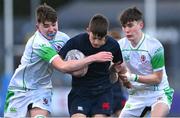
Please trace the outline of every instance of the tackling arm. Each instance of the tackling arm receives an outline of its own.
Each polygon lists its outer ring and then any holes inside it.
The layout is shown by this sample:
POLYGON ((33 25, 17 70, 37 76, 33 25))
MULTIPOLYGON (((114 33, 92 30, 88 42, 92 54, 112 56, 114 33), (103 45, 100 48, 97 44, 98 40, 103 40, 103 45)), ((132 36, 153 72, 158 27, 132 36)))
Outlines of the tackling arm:
POLYGON ((50 47, 44 47, 46 46, 42 47, 41 48, 37 53, 41 58, 42 59, 45 61, 47 61, 52 64, 52 66, 58 70, 66 73, 69 72, 75 71, 80 69, 94 62, 101 62, 112 61, 113 57, 111 52, 101 52, 91 55, 79 60, 72 60, 66 61, 62 60, 62 58, 58 55, 56 51, 50 47))
POLYGON ((141 83, 150 84, 159 84, 160 83, 162 79, 163 71, 162 70, 155 72, 151 73, 153 74, 145 75, 139 75, 131 73, 129 70, 124 74, 121 74, 121 75, 126 77, 128 81, 136 81, 141 83))

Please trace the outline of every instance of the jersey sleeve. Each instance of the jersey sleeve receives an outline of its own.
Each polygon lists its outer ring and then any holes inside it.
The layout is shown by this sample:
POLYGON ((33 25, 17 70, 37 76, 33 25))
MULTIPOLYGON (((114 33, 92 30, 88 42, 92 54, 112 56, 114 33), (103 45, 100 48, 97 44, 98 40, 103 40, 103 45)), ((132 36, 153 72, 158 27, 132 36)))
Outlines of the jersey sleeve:
POLYGON ((63 59, 64 59, 68 51, 69 51, 73 49, 74 49, 74 44, 73 40, 74 42, 73 38, 72 38, 67 41, 67 42, 61 49, 58 53, 63 59))
POLYGON ((162 69, 162 68, 165 64, 164 54, 164 50, 163 47, 160 47, 156 49, 153 56, 152 57, 151 63, 154 71, 157 71, 162 69))
MULTIPOLYGON (((45 50, 42 48, 47 47, 49 47, 53 49, 54 50, 48 42, 42 42, 40 43, 36 43, 33 45, 32 46, 33 51, 38 57, 39 58, 44 59, 42 58, 43 56, 44 51, 41 50, 45 50)), ((50 53, 49 51, 48 53, 50 53)))

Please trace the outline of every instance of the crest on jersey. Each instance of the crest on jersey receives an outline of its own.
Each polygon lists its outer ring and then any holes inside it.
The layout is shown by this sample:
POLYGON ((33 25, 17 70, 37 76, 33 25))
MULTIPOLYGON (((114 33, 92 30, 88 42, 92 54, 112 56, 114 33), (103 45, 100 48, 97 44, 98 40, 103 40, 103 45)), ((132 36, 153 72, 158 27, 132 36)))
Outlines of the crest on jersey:
POLYGON ((43 98, 43 104, 47 105, 48 103, 48 99, 47 98, 43 98))
POLYGON ((58 45, 54 44, 53 46, 55 49, 56 50, 59 52, 61 49, 62 47, 59 43, 58 45))
POLYGON ((146 59, 146 56, 145 55, 141 55, 140 60, 141 58, 141 63, 145 63, 146 59))

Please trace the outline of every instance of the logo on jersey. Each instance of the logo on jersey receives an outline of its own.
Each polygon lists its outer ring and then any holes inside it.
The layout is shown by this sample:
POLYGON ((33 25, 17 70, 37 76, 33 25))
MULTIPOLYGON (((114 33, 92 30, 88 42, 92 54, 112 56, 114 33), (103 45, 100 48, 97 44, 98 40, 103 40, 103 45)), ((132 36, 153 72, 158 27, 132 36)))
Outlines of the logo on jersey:
POLYGON ((83 111, 83 107, 82 106, 78 106, 78 108, 76 108, 80 111, 83 111))
POLYGON ((57 51, 58 53, 62 47, 62 46, 55 44, 51 46, 57 51))
POLYGON ((161 97, 157 98, 157 100, 162 100, 163 98, 164 97, 161 97))
POLYGON ((43 104, 46 105, 48 104, 48 99, 47 98, 43 98, 43 104))
POLYGON ((10 112, 14 112, 12 113, 17 112, 17 108, 13 107, 11 107, 10 110, 10 112))
POLYGON ((109 110, 110 109, 110 105, 109 102, 104 102, 102 105, 102 109, 105 110, 109 110))
POLYGON ((146 56, 145 55, 141 55, 140 59, 142 64, 146 63, 146 56))

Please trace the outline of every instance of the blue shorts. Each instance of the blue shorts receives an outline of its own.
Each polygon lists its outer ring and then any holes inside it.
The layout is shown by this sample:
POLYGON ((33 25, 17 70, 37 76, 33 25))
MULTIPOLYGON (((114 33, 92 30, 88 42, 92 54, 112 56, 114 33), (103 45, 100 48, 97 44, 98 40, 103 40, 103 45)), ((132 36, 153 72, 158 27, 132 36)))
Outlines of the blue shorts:
POLYGON ((110 116, 112 113, 112 104, 113 100, 112 89, 108 89, 104 92, 100 94, 91 96, 85 96, 78 94, 78 92, 72 89, 68 96, 68 107, 70 115, 71 116, 76 113, 81 113, 87 116, 87 117, 91 117, 96 114, 104 114, 108 116, 110 116))

